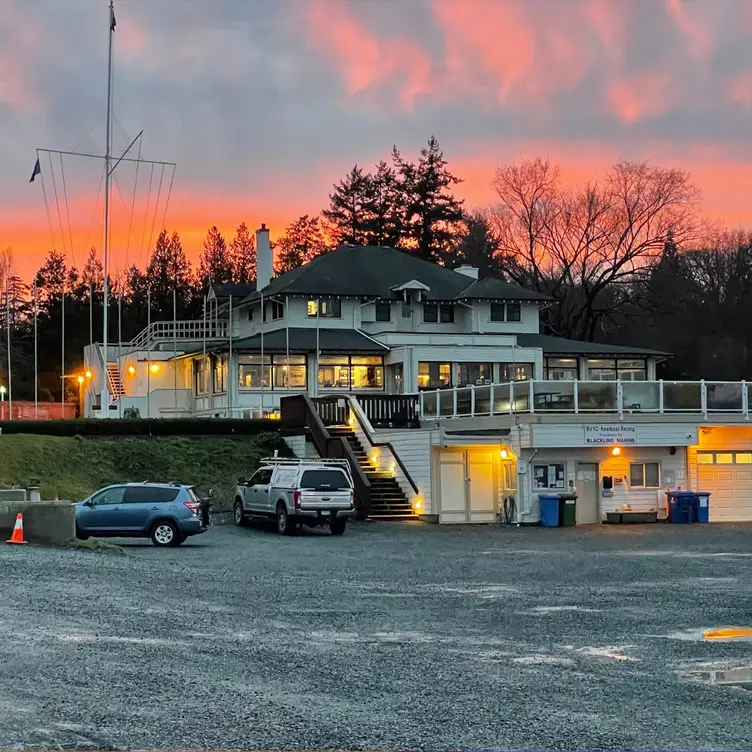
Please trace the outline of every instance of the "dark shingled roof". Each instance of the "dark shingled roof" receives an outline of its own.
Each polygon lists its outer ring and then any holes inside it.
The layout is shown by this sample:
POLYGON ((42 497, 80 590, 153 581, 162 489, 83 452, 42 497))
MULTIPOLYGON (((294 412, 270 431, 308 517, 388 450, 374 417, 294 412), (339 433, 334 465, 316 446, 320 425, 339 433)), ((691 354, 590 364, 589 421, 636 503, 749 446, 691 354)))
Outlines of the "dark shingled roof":
POLYGON ((254 292, 256 288, 255 283, 245 284, 231 284, 233 283, 219 284, 211 284, 211 289, 217 299, 227 299, 231 296, 240 300, 246 297, 254 292))
POLYGON ((517 334, 517 342, 519 346, 527 347, 542 348, 546 355, 566 355, 570 354, 587 355, 608 355, 612 356, 623 355, 629 356, 633 355, 656 356, 668 357, 670 353, 635 347, 587 342, 562 338, 540 334, 517 334))
MULTIPOLYGON (((359 331, 350 329, 330 329, 320 328, 318 337, 319 349, 323 351, 362 352, 375 352, 388 351, 388 347, 373 340, 359 331)), ((315 352, 317 345, 316 328, 312 327, 289 328, 289 348, 291 352, 315 352)), ((285 352, 287 348, 286 329, 278 329, 264 334, 264 350, 285 352)), ((233 342, 233 350, 247 350, 261 351, 261 335, 257 334, 233 342)), ((229 349, 224 344, 222 350, 229 349)))
MULTIPOLYGON (((392 289, 416 279, 430 288, 426 299, 444 301, 480 299, 531 301, 550 301, 549 297, 497 279, 489 278, 478 281, 468 276, 422 259, 412 253, 387 247, 343 245, 314 259, 307 264, 272 280, 263 291, 264 296, 280 294, 327 295, 391 298, 398 297, 392 289)), ((247 299, 254 300, 262 294, 254 290, 247 299)))

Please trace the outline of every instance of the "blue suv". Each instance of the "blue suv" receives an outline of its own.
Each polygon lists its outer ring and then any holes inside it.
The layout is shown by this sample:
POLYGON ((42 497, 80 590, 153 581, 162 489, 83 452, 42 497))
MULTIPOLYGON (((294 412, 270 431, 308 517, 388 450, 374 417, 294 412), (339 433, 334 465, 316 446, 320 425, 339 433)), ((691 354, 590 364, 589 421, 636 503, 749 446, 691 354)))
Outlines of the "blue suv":
POLYGON ((85 540, 90 537, 121 537, 150 538, 155 546, 178 546, 189 537, 206 531, 200 512, 201 502, 191 487, 177 484, 140 483, 113 485, 98 491, 83 501, 75 504, 76 534, 79 539, 85 540))

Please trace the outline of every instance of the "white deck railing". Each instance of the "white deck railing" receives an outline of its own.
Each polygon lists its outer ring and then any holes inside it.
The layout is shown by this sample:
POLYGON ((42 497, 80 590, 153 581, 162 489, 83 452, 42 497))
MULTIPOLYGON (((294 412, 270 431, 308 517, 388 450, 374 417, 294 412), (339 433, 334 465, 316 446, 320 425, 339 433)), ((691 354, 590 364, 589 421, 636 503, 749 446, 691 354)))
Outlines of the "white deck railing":
POLYGON ((696 414, 704 416, 714 413, 736 414, 748 419, 752 383, 707 381, 526 381, 423 391, 418 395, 421 420, 434 419, 519 414, 580 414, 611 413, 620 416, 638 413, 673 414, 696 414))
POLYGON ((145 350, 157 342, 183 341, 222 340, 228 337, 227 321, 212 321, 194 320, 192 321, 166 321, 154 322, 135 337, 130 344, 131 350, 145 350))

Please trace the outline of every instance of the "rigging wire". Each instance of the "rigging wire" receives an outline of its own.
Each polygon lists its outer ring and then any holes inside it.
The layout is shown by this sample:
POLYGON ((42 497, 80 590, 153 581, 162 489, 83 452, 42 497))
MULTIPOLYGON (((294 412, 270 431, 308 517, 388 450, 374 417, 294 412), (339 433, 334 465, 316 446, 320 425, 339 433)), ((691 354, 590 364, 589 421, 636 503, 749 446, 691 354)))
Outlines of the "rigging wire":
POLYGON ((104 179, 104 170, 101 177, 98 191, 94 206, 92 210, 90 221, 89 229, 86 236, 85 247, 89 245, 91 234, 93 227, 94 219, 102 190, 104 179))
POLYGON ((83 143, 91 134, 93 131, 99 124, 104 119, 105 115, 103 114, 94 124, 89 130, 87 134, 76 144, 75 148, 71 150, 74 154, 78 149, 83 143))
POLYGON ((176 167, 177 166, 173 165, 171 178, 168 191, 163 214, 162 223, 163 229, 166 225, 166 218, 168 210, 172 192, 175 177, 176 167))
POLYGON ((149 243, 149 248, 151 248, 153 237, 154 232, 156 224, 157 215, 161 193, 165 170, 163 165, 161 169, 160 179, 157 194, 155 205, 154 216, 151 229, 149 243))
POLYGON ((61 234, 61 240, 63 247, 63 251, 64 255, 68 255, 65 244, 65 237, 63 228, 58 195, 52 162, 51 154, 49 154, 49 159, 51 174, 53 185, 53 190, 55 198, 56 207, 61 234))
POLYGON ((136 170, 129 222, 129 226, 125 254, 124 269, 128 269, 128 260, 130 245, 131 231, 135 210, 135 203, 138 183, 142 144, 139 138, 139 144, 138 161, 136 164, 136 170))
MULTIPOLYGON (((52 242, 52 250, 56 252, 56 240, 53 228, 46 188, 45 187, 44 174, 40 170, 40 175, 43 195, 48 225, 52 242)), ((37 150, 37 158, 39 158, 39 153, 37 150)))
POLYGON ((63 155, 60 153, 61 175, 62 183, 65 205, 67 220, 69 240, 71 251, 71 261, 72 267, 76 266, 74 246, 72 236, 72 230, 71 225, 69 205, 67 193, 67 186, 64 168, 63 155))
POLYGON ((155 165, 152 162, 147 200, 144 217, 144 225, 142 233, 139 256, 139 268, 142 268, 142 263, 145 245, 145 240, 146 226, 148 219, 149 206, 151 201, 151 196, 155 165))

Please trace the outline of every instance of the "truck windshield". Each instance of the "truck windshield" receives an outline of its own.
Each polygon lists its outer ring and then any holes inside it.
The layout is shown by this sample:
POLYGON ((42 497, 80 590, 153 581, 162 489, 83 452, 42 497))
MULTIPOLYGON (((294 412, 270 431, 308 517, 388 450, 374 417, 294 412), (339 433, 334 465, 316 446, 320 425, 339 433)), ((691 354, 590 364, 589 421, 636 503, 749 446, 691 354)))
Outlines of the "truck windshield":
POLYGON ((307 489, 325 491, 340 490, 350 490, 350 485, 346 476, 342 471, 338 470, 307 470, 302 475, 299 487, 307 489))

